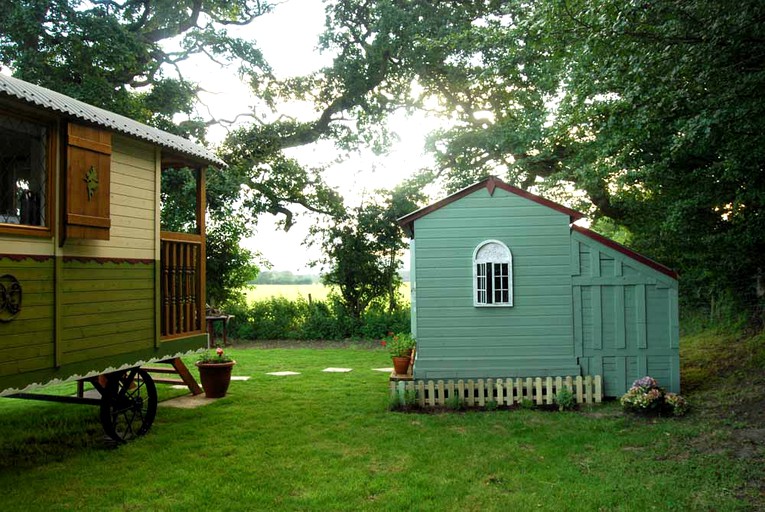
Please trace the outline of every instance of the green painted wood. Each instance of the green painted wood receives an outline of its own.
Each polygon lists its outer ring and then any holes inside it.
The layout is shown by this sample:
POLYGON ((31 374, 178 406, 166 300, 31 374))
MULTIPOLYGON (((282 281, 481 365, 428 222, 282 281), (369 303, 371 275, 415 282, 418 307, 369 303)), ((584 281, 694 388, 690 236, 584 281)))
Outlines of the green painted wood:
POLYGON ((35 268, 22 268, 7 266, 0 268, 0 275, 8 274, 12 275, 21 282, 24 281, 29 281, 52 282, 53 276, 53 264, 45 262, 47 263, 38 263, 39 266, 35 268))
POLYGON ((154 319, 153 317, 155 331, 154 336, 154 347, 155 349, 159 348, 161 333, 162 305, 161 282, 161 261, 155 261, 153 277, 154 283, 154 319))
POLYGON ((604 371, 603 364, 603 358, 601 355, 597 355, 589 358, 590 362, 590 373, 588 374, 595 375, 603 375, 604 371))
POLYGON ((596 259, 602 271, 602 276, 573 276, 572 283, 581 287, 583 320, 583 358, 587 358, 591 373, 597 372, 595 360, 602 357, 604 388, 607 396, 618 396, 625 392, 635 379, 647 375, 657 378, 662 385, 675 392, 679 391, 679 363, 677 346, 672 340, 677 314, 677 282, 665 275, 630 258, 626 255, 574 232, 570 235, 580 246, 581 262, 588 261, 594 268, 596 252, 601 255, 596 259), (598 337, 604 342, 598 345, 598 337), (601 316, 600 326, 596 319, 601 316))
POLYGON ((626 286, 644 284, 649 284, 653 285, 658 284, 656 280, 649 276, 612 276, 593 278, 589 277, 577 276, 572 278, 573 285, 621 286, 626 286))
POLYGON ((142 330, 154 327, 154 320, 152 316, 148 318, 135 320, 115 322, 97 325, 90 325, 79 327, 66 328, 63 332, 63 339, 65 342, 82 339, 86 339, 90 342, 97 343, 100 338, 108 344, 111 340, 107 335, 116 335, 125 332, 131 332, 135 330, 142 330))
POLYGON ((674 349, 679 349, 679 322, 678 299, 678 291, 675 289, 669 289, 669 296, 668 304, 669 312, 669 317, 668 334, 670 347, 674 349))
POLYGON ((53 346, 53 330, 44 325, 39 327, 40 330, 34 330, 35 328, 31 327, 21 333, 4 335, 0 339, 0 349, 9 349, 44 344, 49 344, 53 346))
POLYGON ((154 316, 153 309, 145 303, 141 309, 135 309, 120 311, 116 311, 105 313, 97 313, 89 315, 66 315, 63 319, 63 329, 69 329, 77 327, 105 325, 117 322, 143 320, 153 320, 154 316))
POLYGON ((620 349, 626 348, 626 336, 625 319, 626 315, 624 295, 625 291, 623 286, 614 287, 613 313, 615 320, 615 348, 620 349))
POLYGON ((583 320, 582 299, 581 286, 573 286, 572 290, 573 292, 573 310, 574 332, 574 339, 575 355, 578 359, 583 356, 583 320))
MULTIPOLYGON (((415 339, 417 339, 417 312, 418 308, 417 299, 417 290, 418 286, 417 279, 417 256, 416 241, 413 239, 409 241, 409 286, 410 294, 409 298, 411 305, 410 325, 409 326, 415 339)), ((417 364, 415 360, 415 365, 417 364)), ((444 306, 435 306, 440 307, 444 306)))
POLYGON ((591 249, 590 256, 591 262, 590 269, 591 273, 591 277, 600 277, 601 275, 600 256, 600 252, 596 249, 591 249))
POLYGON ((105 291, 109 292, 114 291, 145 290, 152 290, 152 297, 154 293, 153 277, 149 279, 129 279, 107 280, 84 280, 72 281, 67 276, 66 280, 62 284, 62 290, 65 294, 87 292, 105 291))
POLYGON ((116 302, 129 301, 141 299, 147 299, 153 303, 153 288, 148 289, 134 290, 117 290, 90 292, 65 293, 62 299, 62 303, 67 306, 77 304, 85 304, 101 302, 116 302))
POLYGON ((66 309, 67 317, 73 317, 79 315, 98 315, 116 312, 140 310, 154 307, 153 306, 152 298, 148 298, 120 301, 98 302, 87 302, 80 304, 73 304, 67 305, 66 309))
POLYGON ((89 360, 68 363, 57 369, 52 366, 52 360, 48 360, 46 365, 45 357, 39 362, 31 362, 21 365, 11 374, 5 373, 5 367, 9 364, 0 362, 0 391, 12 388, 19 389, 34 383, 45 383, 57 379, 63 380, 76 375, 81 375, 93 371, 102 371, 108 368, 118 367, 125 364, 131 364, 141 361, 166 357, 177 353, 200 349, 206 346, 206 335, 195 335, 190 337, 163 341, 159 349, 150 348, 106 356, 97 355, 89 360))
POLYGON ((521 197, 497 189, 492 197, 484 190, 480 190, 415 221, 416 250, 413 254, 416 284, 416 307, 413 315, 416 323, 418 350, 415 378, 419 378, 422 372, 435 375, 439 372, 450 372, 442 376, 498 377, 513 370, 512 365, 521 366, 526 374, 531 371, 526 360, 549 361, 545 353, 564 358, 555 367, 577 368, 574 348, 571 288, 571 243, 567 216, 521 197), (472 256, 477 246, 487 240, 500 240, 508 246, 513 256, 514 307, 474 307, 472 256), (439 360, 449 361, 447 367, 439 366, 439 360))
POLYGON ((637 344, 637 349, 647 349, 647 333, 646 310, 646 285, 639 285, 635 287, 636 299, 636 316, 637 344))
POLYGON ((70 281, 89 281, 108 280, 110 281, 128 279, 153 280, 154 269, 145 265, 135 266, 125 265, 125 267, 115 268, 66 268, 66 279, 70 281))
POLYGON ((637 357, 637 379, 648 375, 647 370, 647 357, 644 353, 640 353, 637 357))
POLYGON ((581 274, 580 249, 580 243, 572 238, 571 243, 571 276, 577 276, 581 274))
POLYGON ((32 332, 36 332, 44 330, 49 330, 52 332, 54 326, 53 313, 53 308, 51 304, 50 313, 46 318, 35 318, 26 320, 17 318, 11 322, 0 324, 0 338, 7 336, 22 334, 32 332))
POLYGON ((27 345, 18 347, 0 348, 0 361, 9 361, 13 360, 20 361, 26 359, 45 357, 52 357, 54 351, 53 344, 49 342, 32 345, 27 345))
POLYGON ((627 389, 630 387, 631 381, 628 382, 627 371, 627 356, 622 357, 615 357, 616 370, 615 375, 615 380, 618 385, 618 389, 627 389))
POLYGON ((33 258, 18 259, 16 256, 12 259, 0 253, 0 272, 6 272, 9 270, 16 272, 21 272, 25 270, 29 270, 36 271, 45 268, 51 269, 53 264, 53 257, 41 261, 33 258))
POLYGON ((603 336, 602 329, 603 325, 602 304, 602 288, 597 286, 591 288, 592 298, 592 314, 593 336, 591 345, 594 349, 599 350, 603 348, 603 336))
POLYGON ((0 362, 0 383, 6 378, 12 378, 18 375, 43 369, 53 367, 53 356, 39 356, 39 357, 24 359, 15 359, 5 362, 0 362))
MULTIPOLYGON (((37 306, 49 306, 53 303, 54 295, 52 292, 36 293, 29 293, 27 290, 31 287, 27 286, 24 286, 23 291, 23 301, 22 315, 28 307, 37 306)), ((48 287, 51 285, 48 282, 48 287)))
POLYGON ((151 332, 147 335, 144 331, 141 336, 135 335, 133 336, 139 339, 133 339, 125 333, 121 334, 119 342, 111 345, 100 345, 87 348, 77 347, 76 351, 66 352, 67 347, 65 345, 65 361, 68 363, 74 363, 86 361, 101 357, 117 357, 124 353, 147 349, 153 350, 153 341, 151 338, 151 332))

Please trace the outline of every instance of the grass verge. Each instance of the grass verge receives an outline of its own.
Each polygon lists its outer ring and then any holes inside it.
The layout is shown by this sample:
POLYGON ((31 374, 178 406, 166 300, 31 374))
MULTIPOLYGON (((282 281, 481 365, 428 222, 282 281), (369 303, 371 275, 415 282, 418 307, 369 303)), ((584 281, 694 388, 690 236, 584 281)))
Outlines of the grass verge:
MULTIPOLYGON (((686 418, 639 418, 622 414, 615 402, 573 413, 555 413, 530 410, 428 414, 388 413, 387 375, 370 369, 391 365, 386 351, 354 347, 339 349, 232 349, 238 363, 234 374, 253 376, 248 382, 232 382, 229 396, 197 410, 161 408, 150 435, 117 449, 104 442, 95 407, 0 400, 0 480, 4 510, 282 510, 751 510, 763 505, 763 445, 742 451, 735 432, 756 431, 756 425, 745 420, 733 425, 714 403, 701 400, 713 391, 704 386, 714 377, 723 386, 729 377, 723 374, 708 375, 689 397, 700 405, 686 418), (278 378, 264 373, 279 370, 300 371, 298 376, 278 378), (328 366, 354 368, 347 374, 321 373, 328 366)), ((160 386, 164 398, 180 393, 160 386)), ((701 361, 704 357, 685 353, 689 361, 701 361)))

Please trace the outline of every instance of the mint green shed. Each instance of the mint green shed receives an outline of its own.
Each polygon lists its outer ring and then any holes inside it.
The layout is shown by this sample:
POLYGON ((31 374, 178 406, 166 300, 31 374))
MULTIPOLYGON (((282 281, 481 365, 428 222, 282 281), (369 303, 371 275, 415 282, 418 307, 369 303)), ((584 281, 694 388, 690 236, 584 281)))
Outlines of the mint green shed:
POLYGON ((605 396, 618 396, 625 392, 634 380, 649 374, 670 391, 679 392, 677 277, 674 271, 574 223, 583 214, 490 177, 398 220, 411 238, 412 330, 417 339, 414 379, 452 379, 602 375, 605 396))

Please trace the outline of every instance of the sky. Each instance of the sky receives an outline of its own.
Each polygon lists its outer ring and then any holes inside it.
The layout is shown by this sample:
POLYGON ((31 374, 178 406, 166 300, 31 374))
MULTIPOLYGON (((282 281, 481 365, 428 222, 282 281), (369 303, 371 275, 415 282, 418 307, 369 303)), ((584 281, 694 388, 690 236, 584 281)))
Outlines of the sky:
MULTIPOLYGON (((391 117, 389 126, 398 137, 388 154, 379 156, 368 150, 361 150, 339 164, 334 163, 338 153, 332 143, 328 141, 288 150, 287 154, 308 167, 326 166, 325 181, 342 195, 348 204, 359 204, 364 195, 376 189, 393 187, 418 169, 430 164, 431 160, 422 152, 426 135, 438 126, 437 120, 420 115, 409 117, 402 113, 391 117)), ((255 41, 279 78, 306 74, 331 64, 331 55, 323 55, 317 50, 318 40, 324 24, 324 4, 318 0, 287 0, 277 6, 273 12, 259 18, 236 33, 240 37, 255 41)), ((296 273, 315 273, 319 270, 308 267, 310 261, 319 259, 321 255, 317 248, 309 248, 302 244, 314 219, 305 214, 299 214, 295 225, 286 233, 275 226, 276 218, 268 214, 259 216, 256 236, 243 242, 244 246, 261 254, 272 266, 272 270, 287 270, 296 273)), ((257 105, 257 99, 252 96, 247 86, 238 81, 235 66, 221 70, 216 64, 193 62, 182 71, 191 79, 198 82, 205 91, 199 95, 205 106, 198 111, 204 118, 209 115, 207 109, 218 119, 231 119, 243 110, 243 106, 257 105)), ((223 128, 213 128, 208 135, 213 143, 222 140, 226 133, 223 128)), ((292 114, 305 112, 306 105, 283 105, 284 111, 292 114)), ((404 263, 408 268, 408 257, 404 255, 404 263)))

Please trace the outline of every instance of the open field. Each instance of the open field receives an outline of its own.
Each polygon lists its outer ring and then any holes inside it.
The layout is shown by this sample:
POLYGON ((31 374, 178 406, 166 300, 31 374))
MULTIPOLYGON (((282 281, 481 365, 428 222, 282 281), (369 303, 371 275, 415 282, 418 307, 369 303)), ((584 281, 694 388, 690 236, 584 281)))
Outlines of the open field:
MULTIPOLYGON (((4 511, 88 510, 262 510, 625 510, 755 510, 763 504, 763 445, 737 443, 743 432, 755 432, 744 415, 725 404, 703 402, 686 418, 639 418, 622 414, 615 402, 566 414, 528 410, 427 414, 388 413, 387 374, 370 370, 391 365, 386 351, 352 344, 347 348, 231 349, 238 362, 234 375, 250 375, 249 382, 232 382, 229 396, 196 410, 160 408, 155 426, 147 436, 115 450, 104 443, 95 407, 0 400, 0 486, 4 511), (302 374, 290 377, 272 377, 265 372, 290 369, 302 374), (326 366, 354 368, 350 373, 332 374, 320 372, 326 366)), ((165 398, 182 392, 159 386, 165 398)))
MULTIPOLYGON (((267 299, 273 296, 280 296, 292 300, 301 297, 306 300, 311 296, 312 300, 325 300, 330 292, 331 288, 321 284, 293 285, 263 284, 248 286, 245 290, 246 301, 250 302, 267 299)), ((403 283, 400 289, 401 294, 407 302, 409 301, 410 287, 409 283, 403 283)))

